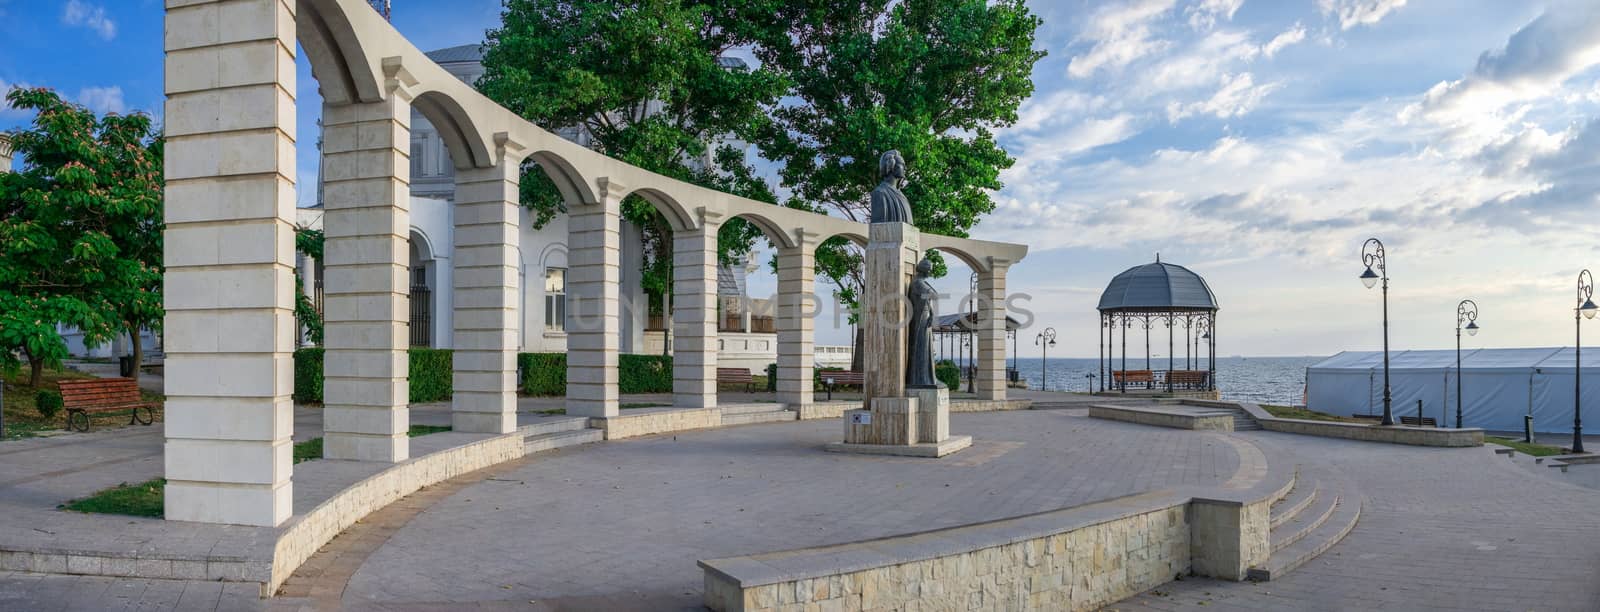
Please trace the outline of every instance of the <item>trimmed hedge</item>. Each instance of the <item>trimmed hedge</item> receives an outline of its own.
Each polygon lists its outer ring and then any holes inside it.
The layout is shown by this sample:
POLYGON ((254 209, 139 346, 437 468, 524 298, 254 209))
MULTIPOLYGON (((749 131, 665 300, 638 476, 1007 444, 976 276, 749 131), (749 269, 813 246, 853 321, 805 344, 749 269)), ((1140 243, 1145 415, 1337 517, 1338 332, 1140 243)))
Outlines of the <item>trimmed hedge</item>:
MULTIPOLYGON (((453 383, 453 352, 447 349, 412 348, 408 351, 410 372, 409 385, 410 402, 417 403, 441 401, 451 398, 453 383)), ((323 402, 325 353, 323 347, 300 348, 294 352, 294 400, 298 402, 323 402)))
POLYGON ((323 398, 323 375, 324 349, 314 347, 297 349, 294 354, 294 384, 293 399, 298 402, 321 402, 323 398))
MULTIPOLYGON (((411 403, 442 401, 451 398, 453 385, 453 351, 446 349, 413 348, 409 350, 410 372, 409 389, 411 403)), ((671 393, 673 385, 671 356, 621 354, 619 358, 619 392, 626 394, 649 393, 671 393)), ((520 353, 517 360, 523 376, 519 383, 521 393, 536 396, 560 396, 566 393, 567 357, 566 353, 520 353)), ((294 353, 294 399, 299 402, 323 402, 324 348, 301 348, 294 353)))
POLYGON ((938 380, 943 383, 946 388, 952 390, 959 390, 961 383, 961 375, 958 367, 952 360, 941 360, 935 364, 935 375, 938 380))
POLYGON ((518 364, 522 372, 520 387, 523 394, 535 396, 560 396, 565 394, 567 369, 566 353, 519 353, 518 364))
POLYGON ((453 351, 446 349, 412 348, 409 352, 409 388, 410 402, 415 403, 436 402, 451 399, 453 390, 453 351))
POLYGON ((57 414, 64 408, 64 398, 60 392, 42 389, 37 391, 35 398, 35 406, 38 413, 47 421, 54 419, 57 414))
POLYGON ((651 393, 669 393, 673 391, 673 362, 671 356, 655 355, 619 354, 618 359, 619 393, 626 394, 651 393))

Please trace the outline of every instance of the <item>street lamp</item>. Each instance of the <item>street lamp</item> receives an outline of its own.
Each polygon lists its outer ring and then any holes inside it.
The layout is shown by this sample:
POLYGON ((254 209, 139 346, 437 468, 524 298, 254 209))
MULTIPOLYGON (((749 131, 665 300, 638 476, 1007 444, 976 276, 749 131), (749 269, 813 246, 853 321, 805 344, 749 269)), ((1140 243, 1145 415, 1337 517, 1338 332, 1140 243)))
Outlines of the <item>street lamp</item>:
POLYGON ((1461 332, 1465 329, 1469 335, 1475 336, 1479 329, 1475 321, 1478 314, 1478 307, 1472 299, 1465 299, 1458 304, 1456 332, 1456 359, 1457 397, 1456 428, 1459 429, 1463 427, 1462 406, 1463 399, 1462 392, 1461 338, 1461 332))
POLYGON ((1045 330, 1036 335, 1035 345, 1041 347, 1042 360, 1041 369, 1041 390, 1046 389, 1048 359, 1047 354, 1048 348, 1056 345, 1056 331, 1051 327, 1047 327, 1045 330))
POLYGON ((1387 304, 1388 280, 1386 269, 1386 259, 1383 244, 1376 238, 1369 238, 1364 244, 1362 250, 1362 259, 1366 269, 1359 277, 1364 286, 1371 289, 1382 280, 1383 329, 1383 364, 1384 368, 1383 411, 1381 426, 1391 426, 1395 424, 1392 414, 1390 381, 1387 304), (1373 271, 1376 265, 1377 272, 1373 271))
POLYGON ((1575 370, 1574 425, 1572 453, 1585 453, 1583 446, 1581 416, 1581 323, 1584 318, 1593 319, 1600 308, 1591 300, 1594 289, 1593 277, 1589 270, 1585 269, 1580 272, 1577 287, 1577 307, 1575 311, 1575 370))

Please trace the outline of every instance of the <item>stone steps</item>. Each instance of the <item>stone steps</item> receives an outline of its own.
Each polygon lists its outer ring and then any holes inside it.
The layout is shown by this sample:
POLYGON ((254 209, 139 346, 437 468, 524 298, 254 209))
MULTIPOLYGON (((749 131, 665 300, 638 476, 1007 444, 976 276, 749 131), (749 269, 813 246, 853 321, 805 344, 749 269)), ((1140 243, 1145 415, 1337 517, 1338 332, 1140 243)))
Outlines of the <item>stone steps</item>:
POLYGON ((520 426, 517 431, 525 436, 530 436, 586 429, 588 425, 588 418, 580 416, 547 417, 531 424, 520 426))
POLYGON ((602 441, 604 437, 604 432, 597 429, 577 429, 530 435, 524 438, 524 444, 525 454, 529 454, 566 447, 602 441))
POLYGON ((776 422, 794 421, 798 419, 798 412, 778 408, 761 411, 736 413, 731 414, 724 412, 721 418, 722 426, 732 426, 776 422))
POLYGON ((1247 578, 1256 581, 1270 581, 1304 564, 1335 545, 1352 530, 1359 519, 1363 502, 1362 496, 1345 481, 1326 471, 1310 470, 1301 472, 1294 489, 1272 507, 1270 541, 1272 552, 1267 561, 1249 569, 1247 578))

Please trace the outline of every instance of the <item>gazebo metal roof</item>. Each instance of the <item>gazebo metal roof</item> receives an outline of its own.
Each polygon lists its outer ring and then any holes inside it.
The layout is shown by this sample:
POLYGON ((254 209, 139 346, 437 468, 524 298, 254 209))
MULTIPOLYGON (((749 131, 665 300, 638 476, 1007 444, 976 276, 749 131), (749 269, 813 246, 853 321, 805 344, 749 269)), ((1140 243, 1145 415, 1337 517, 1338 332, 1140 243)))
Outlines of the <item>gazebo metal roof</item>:
POLYGON ((1156 262, 1133 267, 1115 276, 1101 295, 1097 309, 1101 311, 1131 311, 1154 312, 1183 311, 1217 311, 1218 307, 1215 297, 1202 277, 1182 266, 1160 262, 1158 257, 1156 262))

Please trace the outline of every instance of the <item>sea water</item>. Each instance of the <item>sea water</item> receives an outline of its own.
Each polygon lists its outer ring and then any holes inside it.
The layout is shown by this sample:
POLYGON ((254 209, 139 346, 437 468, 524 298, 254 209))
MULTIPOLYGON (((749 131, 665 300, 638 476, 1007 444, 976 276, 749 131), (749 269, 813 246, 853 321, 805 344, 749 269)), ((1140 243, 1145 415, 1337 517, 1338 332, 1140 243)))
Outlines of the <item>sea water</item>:
MULTIPOLYGON (((1222 399, 1274 404, 1303 404, 1306 368, 1325 357, 1222 357, 1217 360, 1217 386, 1222 399)), ((1039 358, 1023 358, 1016 360, 1016 367, 1030 388, 1039 389, 1042 379, 1048 390, 1085 391, 1092 380, 1087 375, 1094 374, 1093 383, 1097 390, 1100 385, 1100 365, 1097 359, 1050 357, 1047 363, 1039 358)), ((1168 364, 1166 357, 1152 357, 1149 364, 1151 370, 1167 370, 1168 364)), ((1127 359, 1127 369, 1146 369, 1143 355, 1127 359)), ((1181 356, 1174 364, 1175 369, 1207 369, 1203 359, 1198 366, 1187 368, 1181 356)), ((1108 370, 1121 368, 1119 361, 1108 366, 1108 370)))

